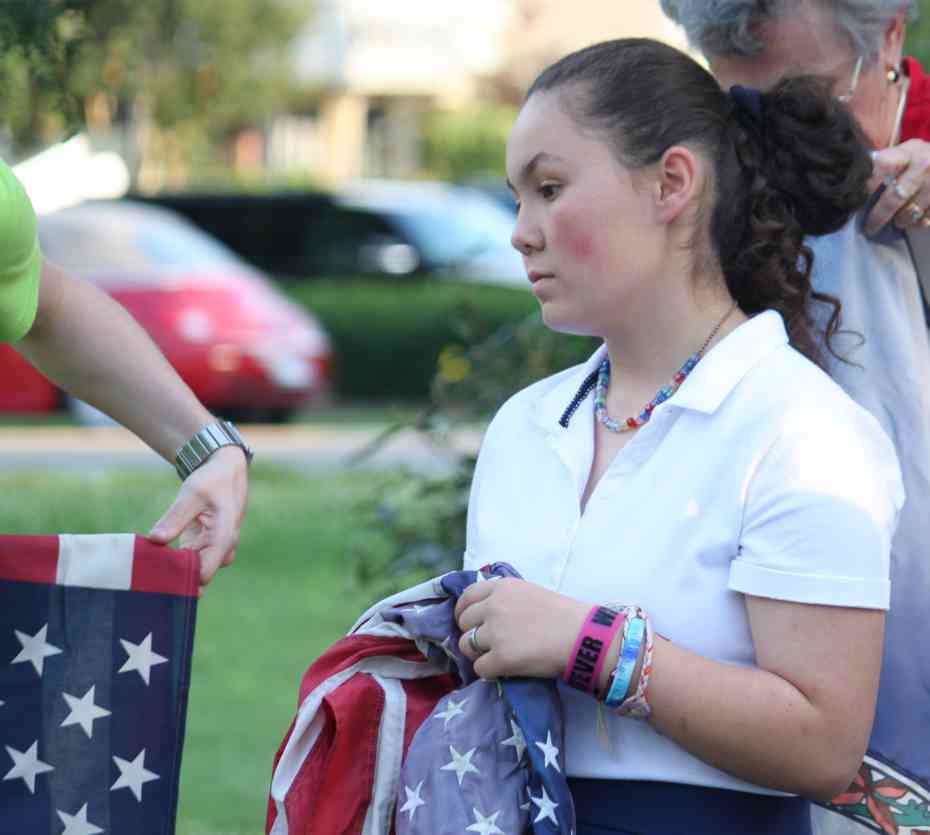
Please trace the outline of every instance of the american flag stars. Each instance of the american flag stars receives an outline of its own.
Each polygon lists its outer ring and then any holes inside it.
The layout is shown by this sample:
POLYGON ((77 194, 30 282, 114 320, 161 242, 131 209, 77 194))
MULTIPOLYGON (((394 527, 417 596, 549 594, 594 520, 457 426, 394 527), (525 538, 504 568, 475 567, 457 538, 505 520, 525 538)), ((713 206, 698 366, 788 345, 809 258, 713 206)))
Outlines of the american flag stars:
POLYGON ((57 815, 65 826, 65 830, 60 835, 98 835, 105 831, 89 822, 87 818, 87 804, 85 803, 79 811, 74 815, 70 815, 60 810, 56 810, 57 815))
MULTIPOLYGON (((88 740, 93 740, 95 722, 111 716, 111 711, 96 703, 96 685, 91 685, 82 696, 62 691, 61 696, 68 708, 68 713, 58 727, 79 726, 88 740)), ((46 659, 56 656, 66 656, 64 651, 47 640, 48 627, 47 623, 32 635, 28 631, 12 630, 22 649, 9 661, 10 665, 30 663, 41 680, 46 671, 46 659)), ((37 777, 55 770, 55 766, 39 758, 37 739, 24 752, 8 744, 4 747, 13 764, 2 779, 6 781, 21 779, 30 794, 35 794, 37 777)), ((142 787, 148 782, 159 779, 159 774, 144 768, 146 749, 142 749, 131 761, 113 755, 112 760, 119 774, 109 791, 128 789, 138 801, 142 802, 142 787)), ((119 640, 128 656, 117 673, 137 672, 147 688, 150 684, 152 666, 168 662, 168 658, 152 651, 153 636, 150 631, 140 643, 134 643, 125 639, 119 640)), ((104 831, 87 820, 87 803, 73 815, 61 810, 55 810, 65 828, 63 835, 91 835, 104 831)))
POLYGON ((38 759, 38 741, 34 741, 26 751, 19 751, 9 746, 5 746, 8 754, 13 762, 13 766, 2 780, 22 779, 31 795, 35 793, 37 775, 52 771, 54 767, 38 759))
POLYGON ((480 776, 481 772, 471 761, 477 749, 473 748, 463 755, 458 752, 454 746, 450 745, 449 748, 452 758, 450 762, 442 766, 441 770, 447 770, 454 771, 458 780, 459 786, 461 786, 465 776, 469 773, 473 773, 480 776))
POLYGON ((553 767, 557 772, 562 773, 558 763, 559 749, 552 743, 551 732, 547 732, 547 738, 545 744, 538 741, 534 744, 542 750, 545 759, 544 763, 545 767, 553 767))
POLYGON ((124 835, 163 835, 174 830, 200 578, 200 557, 191 550, 159 546, 131 534, 0 537, 0 763, 0 835, 124 835))
POLYGON ((144 682, 148 686, 150 682, 151 668, 156 665, 169 662, 167 658, 152 651, 152 634, 150 631, 138 645, 124 639, 119 640, 127 654, 127 659, 117 672, 122 673, 137 671, 144 682))
POLYGON ((112 715, 110 711, 100 707, 94 703, 95 684, 79 699, 67 693, 61 693, 70 708, 70 713, 61 724, 62 728, 78 723, 84 731, 88 739, 93 739, 93 721, 112 715))
POLYGON ((10 663, 15 664, 28 662, 32 664, 39 677, 43 675, 45 658, 62 653, 61 649, 48 643, 46 639, 48 624, 46 623, 32 636, 18 630, 13 631, 22 648, 10 663))
POLYGON ((405 786, 406 800, 400 809, 400 813, 407 813, 411 822, 417 809, 421 806, 426 805, 424 800, 421 799, 420 794, 424 781, 420 780, 415 790, 411 790, 409 787, 405 786))
POLYGON ((458 702, 450 697, 447 701, 444 710, 433 714, 433 718, 444 719, 444 727, 448 727, 449 721, 457 716, 464 715, 464 706, 469 699, 465 698, 458 702))

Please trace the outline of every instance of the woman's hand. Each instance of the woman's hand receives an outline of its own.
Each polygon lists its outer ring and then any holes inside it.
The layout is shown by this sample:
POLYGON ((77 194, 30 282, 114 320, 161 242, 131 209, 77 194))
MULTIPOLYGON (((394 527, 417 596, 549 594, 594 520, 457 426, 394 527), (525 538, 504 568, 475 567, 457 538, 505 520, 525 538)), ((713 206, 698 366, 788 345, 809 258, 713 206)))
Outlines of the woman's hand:
POLYGON ((467 588, 456 604, 455 617, 463 633, 459 646, 464 655, 473 661, 476 675, 485 679, 516 676, 544 678, 560 677, 567 666, 574 643, 591 605, 548 590, 531 582, 510 578, 476 583, 467 588), (469 630, 479 626, 477 638, 482 651, 479 655, 470 644, 469 630))
POLYGON ((876 191, 880 185, 885 184, 886 188, 881 198, 868 215, 864 229, 867 235, 875 235, 891 220, 900 228, 904 229, 921 225, 930 226, 930 142, 914 139, 893 147, 873 153, 874 171, 869 187, 871 192, 876 191))
POLYGON ((234 446, 225 446, 215 452, 183 482, 174 502, 158 521, 148 536, 149 540, 158 544, 168 544, 180 535, 180 546, 198 551, 201 561, 201 585, 208 584, 220 567, 230 565, 234 559, 247 502, 248 490, 247 462, 242 450, 234 446))

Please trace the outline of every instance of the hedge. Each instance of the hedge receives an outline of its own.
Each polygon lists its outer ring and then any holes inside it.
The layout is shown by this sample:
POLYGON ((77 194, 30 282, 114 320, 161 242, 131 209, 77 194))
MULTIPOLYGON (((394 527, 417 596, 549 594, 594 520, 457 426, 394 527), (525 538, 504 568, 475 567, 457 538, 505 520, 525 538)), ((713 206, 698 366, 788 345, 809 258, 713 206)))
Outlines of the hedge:
POLYGON ((528 289, 437 278, 396 281, 383 281, 340 279, 281 282, 282 289, 319 319, 332 338, 335 360, 334 394, 341 398, 367 400, 427 400, 440 353, 451 345, 472 346, 507 324, 519 322, 538 309, 538 303, 528 289))

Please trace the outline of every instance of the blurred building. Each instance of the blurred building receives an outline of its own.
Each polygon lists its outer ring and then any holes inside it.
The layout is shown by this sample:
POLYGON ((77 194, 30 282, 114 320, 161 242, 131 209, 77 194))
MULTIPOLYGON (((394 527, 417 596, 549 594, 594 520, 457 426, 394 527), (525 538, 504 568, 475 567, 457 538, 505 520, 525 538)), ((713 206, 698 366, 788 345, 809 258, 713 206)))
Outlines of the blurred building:
POLYGON ((687 48, 683 31, 663 15, 658 0, 572 0, 569 13, 563 0, 504 0, 511 8, 511 19, 502 44, 503 62, 508 74, 521 90, 525 90, 543 68, 565 54, 601 40, 625 37, 650 37, 668 42, 683 49, 687 48))
POLYGON ((309 114, 279 120, 271 128, 266 151, 268 167, 281 171, 307 169, 335 184, 360 176, 409 177, 419 168, 418 142, 422 117, 431 110, 455 108, 473 100, 481 90, 522 91, 543 66, 566 52, 608 37, 645 35, 684 45, 682 35, 663 17, 657 0, 573 0, 569 13, 561 0, 319 0, 313 26, 297 40, 294 56, 295 73, 300 84, 313 94, 316 105, 309 114))

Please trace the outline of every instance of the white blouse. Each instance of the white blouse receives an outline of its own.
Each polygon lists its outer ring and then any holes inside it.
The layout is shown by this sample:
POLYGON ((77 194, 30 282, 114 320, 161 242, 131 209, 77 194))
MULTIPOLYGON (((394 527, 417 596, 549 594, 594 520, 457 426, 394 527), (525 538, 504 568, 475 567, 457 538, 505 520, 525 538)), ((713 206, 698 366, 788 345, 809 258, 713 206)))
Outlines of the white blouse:
MULTIPOLYGON (((808 603, 881 609, 889 607, 889 546, 905 496, 894 448, 874 418, 856 404, 818 368, 789 346, 781 317, 771 310, 744 323, 709 351, 671 399, 657 407, 651 420, 623 447, 597 485, 582 515, 579 505, 594 458, 593 376, 605 354, 603 346, 588 362, 534 384, 511 398, 494 417, 482 444, 469 503, 465 568, 509 561, 526 579, 582 601, 634 603, 648 610, 657 631, 681 647, 722 662, 754 666, 755 657, 743 594, 808 603)), ((644 722, 609 715, 610 748, 597 737, 597 705, 591 697, 561 686, 566 709, 566 773, 579 777, 659 780, 779 794, 736 778, 702 762, 644 722)))

